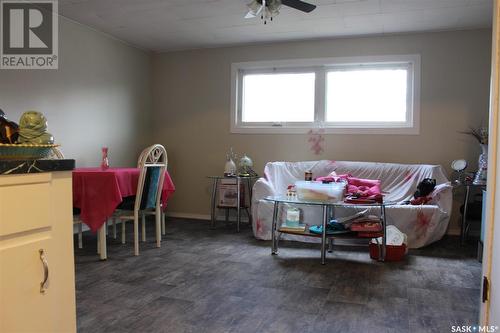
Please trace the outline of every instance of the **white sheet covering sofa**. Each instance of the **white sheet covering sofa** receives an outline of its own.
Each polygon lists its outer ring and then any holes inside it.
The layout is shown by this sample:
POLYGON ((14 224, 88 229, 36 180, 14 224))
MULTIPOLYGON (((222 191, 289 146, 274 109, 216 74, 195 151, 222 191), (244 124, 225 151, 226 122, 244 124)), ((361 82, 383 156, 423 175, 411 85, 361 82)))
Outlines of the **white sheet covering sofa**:
MULTIPOLYGON (((429 204, 417 206, 397 204, 386 208, 387 220, 388 225, 394 225, 408 236, 408 244, 410 248, 417 248, 425 246, 442 238, 448 227, 452 205, 452 188, 440 165, 411 165, 386 163, 338 161, 323 160, 319 161, 293 162, 270 162, 265 166, 264 177, 258 179, 253 188, 252 207, 254 237, 260 239, 267 240, 271 239, 271 232, 273 204, 262 199, 271 195, 285 195, 287 186, 298 180, 303 180, 305 171, 311 170, 314 177, 325 176, 334 171, 338 174, 350 174, 354 177, 380 180, 385 202, 401 202, 411 199, 419 182, 425 178, 431 178, 436 179, 437 185, 432 195, 432 200, 429 204)), ((301 206, 303 217, 303 222, 309 225, 321 224, 321 207, 301 206)), ((295 240, 309 242, 318 242, 316 238, 283 234, 282 239, 295 240)), ((347 211, 343 209, 336 209, 336 216, 349 215, 361 208, 351 209, 347 211)), ((279 218, 282 222, 287 207, 280 210, 279 218)), ((380 208, 371 208, 375 214, 379 212, 380 208)))

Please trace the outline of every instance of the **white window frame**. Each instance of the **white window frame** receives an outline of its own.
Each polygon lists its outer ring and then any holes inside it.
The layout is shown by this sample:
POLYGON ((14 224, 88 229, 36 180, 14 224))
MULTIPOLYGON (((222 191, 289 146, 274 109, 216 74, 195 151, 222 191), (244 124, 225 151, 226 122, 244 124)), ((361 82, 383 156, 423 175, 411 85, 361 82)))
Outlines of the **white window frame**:
POLYGON ((387 55, 381 56, 346 57, 308 59, 281 60, 233 63, 231 67, 231 133, 264 134, 274 134, 278 133, 289 134, 303 134, 314 128, 323 128, 325 133, 340 134, 403 134, 414 135, 419 134, 420 126, 420 55, 387 55), (326 76, 328 71, 341 69, 354 70, 361 68, 403 68, 408 69, 407 100, 407 122, 325 122, 326 112, 326 76), (278 123, 260 122, 256 123, 242 122, 242 97, 242 82, 244 74, 289 73, 304 73, 307 72, 316 72, 315 89, 315 122, 282 122, 278 123))

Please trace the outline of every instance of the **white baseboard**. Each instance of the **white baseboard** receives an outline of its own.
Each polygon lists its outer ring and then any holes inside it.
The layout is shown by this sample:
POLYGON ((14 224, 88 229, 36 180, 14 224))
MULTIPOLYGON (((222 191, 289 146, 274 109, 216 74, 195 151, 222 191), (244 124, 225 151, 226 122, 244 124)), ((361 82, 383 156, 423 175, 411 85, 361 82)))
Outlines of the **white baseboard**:
POLYGON ((182 218, 188 219, 203 220, 210 220, 211 218, 209 214, 195 214, 191 213, 175 212, 168 212, 167 210, 166 215, 167 217, 182 218))
MULTIPOLYGON (((210 221, 212 217, 208 214, 197 214, 178 212, 168 212, 167 210, 166 215, 168 217, 181 218, 188 219, 203 220, 210 221)), ((241 220, 243 222, 248 222, 248 217, 243 214, 242 213, 241 220)), ((225 219, 225 215, 217 215, 217 221, 220 221, 225 219)), ((230 216, 234 218, 234 214, 230 216)))
MULTIPOLYGON (((178 212, 166 212, 166 216, 170 217, 188 219, 211 221, 211 216, 208 214, 198 214, 178 212)), ((84 223, 82 223, 82 230, 83 232, 88 231, 90 230, 88 226, 84 223)), ((75 223, 73 226, 73 233, 76 234, 78 233, 78 227, 75 223)), ((243 222, 248 222, 248 218, 243 214, 241 218, 242 223, 243 222)), ((225 219, 225 215, 218 215, 217 217, 217 221, 223 220, 225 219)), ((117 221, 117 224, 121 223, 121 221, 117 221)))

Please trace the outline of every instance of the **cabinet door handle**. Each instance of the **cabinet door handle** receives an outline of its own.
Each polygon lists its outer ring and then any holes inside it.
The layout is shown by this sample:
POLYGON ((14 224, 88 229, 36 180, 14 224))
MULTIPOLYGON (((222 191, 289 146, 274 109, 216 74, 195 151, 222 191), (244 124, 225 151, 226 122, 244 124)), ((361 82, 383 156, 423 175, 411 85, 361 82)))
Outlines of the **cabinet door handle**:
POLYGON ((45 255, 45 251, 42 249, 39 250, 40 258, 40 259, 43 265, 44 273, 44 278, 42 282, 40 284, 40 293, 44 294, 47 288, 47 287, 49 275, 49 269, 47 260, 45 255))

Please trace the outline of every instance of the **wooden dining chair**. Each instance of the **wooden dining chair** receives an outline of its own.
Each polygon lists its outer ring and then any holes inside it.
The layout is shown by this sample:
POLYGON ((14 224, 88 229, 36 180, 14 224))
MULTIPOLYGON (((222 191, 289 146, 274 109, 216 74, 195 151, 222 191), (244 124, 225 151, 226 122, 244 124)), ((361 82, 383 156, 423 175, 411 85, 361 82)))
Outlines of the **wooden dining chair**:
POLYGON ((138 163, 140 172, 136 195, 135 197, 125 199, 117 208, 114 218, 120 219, 122 223, 122 244, 125 240, 125 222, 132 220, 134 223, 134 254, 139 256, 139 216, 142 220, 142 240, 145 241, 145 227, 146 215, 155 215, 156 228, 156 246, 161 247, 162 222, 161 197, 165 174, 168 162, 167 153, 165 149, 162 145, 156 144, 145 149, 141 154, 138 163))

